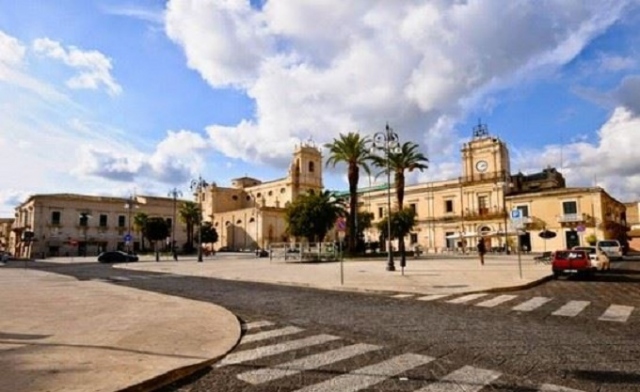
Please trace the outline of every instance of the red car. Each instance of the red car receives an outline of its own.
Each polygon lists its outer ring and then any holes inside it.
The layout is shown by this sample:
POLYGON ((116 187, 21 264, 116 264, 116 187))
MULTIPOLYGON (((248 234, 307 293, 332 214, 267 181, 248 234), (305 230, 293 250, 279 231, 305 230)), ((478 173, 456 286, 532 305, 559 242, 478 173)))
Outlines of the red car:
POLYGON ((594 271, 589 255, 585 250, 560 250, 555 252, 552 257, 552 269, 554 277, 556 278, 563 274, 577 274, 592 275, 594 271))

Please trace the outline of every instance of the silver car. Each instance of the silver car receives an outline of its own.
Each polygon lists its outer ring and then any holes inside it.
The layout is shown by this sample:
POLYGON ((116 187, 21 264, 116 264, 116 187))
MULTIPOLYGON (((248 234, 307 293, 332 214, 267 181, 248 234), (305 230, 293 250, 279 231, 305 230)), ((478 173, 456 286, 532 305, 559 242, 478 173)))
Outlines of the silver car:
POLYGON ((621 260, 623 257, 622 247, 617 240, 602 240, 596 242, 596 247, 606 253, 611 261, 616 260, 621 260))

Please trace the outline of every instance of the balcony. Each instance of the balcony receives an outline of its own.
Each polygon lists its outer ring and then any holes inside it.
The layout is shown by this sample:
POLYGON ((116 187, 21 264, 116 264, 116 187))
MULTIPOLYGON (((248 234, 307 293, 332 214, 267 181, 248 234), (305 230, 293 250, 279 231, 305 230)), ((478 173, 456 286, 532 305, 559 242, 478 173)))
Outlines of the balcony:
POLYGON ((581 223, 586 222, 587 218, 586 220, 585 214, 581 214, 576 213, 572 214, 565 214, 558 216, 558 222, 561 223, 569 223, 567 224, 576 223, 581 223))
POLYGON ((506 211, 501 208, 493 207, 495 208, 482 208, 475 210, 469 210, 465 211, 464 218, 465 221, 478 220, 489 220, 504 219, 507 215, 506 211))
POLYGON ((482 183, 489 182, 496 183, 504 181, 509 175, 504 171, 499 172, 485 173, 474 173, 470 176, 459 177, 459 181, 464 184, 473 183, 482 183))

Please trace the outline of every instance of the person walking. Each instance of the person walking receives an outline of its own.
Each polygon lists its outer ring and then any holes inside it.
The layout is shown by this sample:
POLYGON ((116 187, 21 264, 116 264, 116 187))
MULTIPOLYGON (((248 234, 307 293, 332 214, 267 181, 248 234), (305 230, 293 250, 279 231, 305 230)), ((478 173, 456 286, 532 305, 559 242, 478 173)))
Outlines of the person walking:
POLYGON ((480 238, 477 245, 477 249, 480 259, 481 265, 484 265, 484 256, 486 252, 486 247, 483 239, 481 238, 480 238))

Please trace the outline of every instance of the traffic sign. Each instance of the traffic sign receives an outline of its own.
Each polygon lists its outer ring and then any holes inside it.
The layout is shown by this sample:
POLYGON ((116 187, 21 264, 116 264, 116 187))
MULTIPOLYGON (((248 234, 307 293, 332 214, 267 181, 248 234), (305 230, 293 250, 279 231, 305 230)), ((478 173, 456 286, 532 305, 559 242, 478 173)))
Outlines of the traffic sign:
POLYGON ((581 233, 585 231, 586 229, 587 228, 583 225, 581 224, 576 227, 576 231, 580 232, 581 233))
POLYGON ((340 217, 337 221, 336 223, 337 229, 338 231, 343 232, 346 230, 346 222, 344 218, 340 217))
POLYGON ((511 217, 511 220, 518 220, 522 219, 522 211, 519 209, 512 209, 510 213, 511 217))
POLYGON ((126 242, 131 242, 132 240, 132 235, 130 234, 126 234, 123 239, 126 242))

